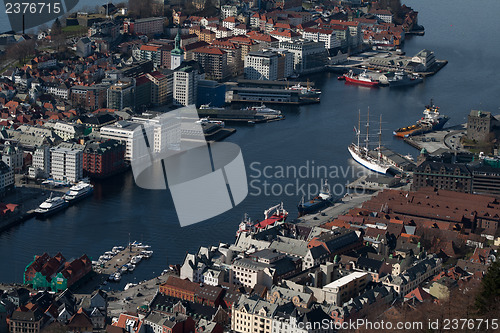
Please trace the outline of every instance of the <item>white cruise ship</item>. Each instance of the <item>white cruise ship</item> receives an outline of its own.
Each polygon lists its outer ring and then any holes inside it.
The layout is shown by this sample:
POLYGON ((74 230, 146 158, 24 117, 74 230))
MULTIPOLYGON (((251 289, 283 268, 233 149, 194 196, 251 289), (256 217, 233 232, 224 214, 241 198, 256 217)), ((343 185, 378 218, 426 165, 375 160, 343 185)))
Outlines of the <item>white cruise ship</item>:
POLYGON ((76 201, 85 197, 90 196, 93 192, 93 185, 83 182, 79 182, 79 183, 73 186, 63 195, 63 199, 69 202, 76 201))
POLYGON ((50 197, 43 202, 35 211, 36 214, 40 216, 48 216, 67 207, 69 202, 65 201, 62 197, 52 197, 52 192, 50 196, 50 197))

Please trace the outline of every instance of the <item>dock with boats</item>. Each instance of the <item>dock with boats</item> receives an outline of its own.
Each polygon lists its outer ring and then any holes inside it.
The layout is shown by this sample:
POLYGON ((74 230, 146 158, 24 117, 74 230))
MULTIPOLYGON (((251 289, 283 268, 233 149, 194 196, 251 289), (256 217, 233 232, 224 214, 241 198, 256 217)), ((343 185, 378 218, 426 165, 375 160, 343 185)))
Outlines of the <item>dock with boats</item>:
POLYGON ((99 279, 101 284, 105 284, 108 282, 120 282, 122 275, 133 272, 141 261, 150 258, 153 253, 150 246, 138 242, 128 243, 128 246, 115 246, 110 251, 106 251, 103 255, 100 256, 98 260, 92 262, 94 269, 94 271, 100 275, 99 279))
POLYGON ((311 104, 320 102, 321 91, 314 88, 314 83, 308 82, 280 81, 252 80, 239 80, 236 85, 231 86, 227 96, 230 103, 261 103, 283 105, 300 105, 311 104))

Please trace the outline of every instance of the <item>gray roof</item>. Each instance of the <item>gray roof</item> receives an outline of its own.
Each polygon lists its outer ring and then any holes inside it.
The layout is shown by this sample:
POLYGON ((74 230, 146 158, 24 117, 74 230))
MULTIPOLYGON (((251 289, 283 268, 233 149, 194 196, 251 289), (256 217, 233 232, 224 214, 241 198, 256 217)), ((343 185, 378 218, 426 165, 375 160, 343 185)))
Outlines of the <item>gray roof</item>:
POLYGON ((253 314, 258 314, 261 309, 265 309, 268 318, 273 317, 276 312, 278 305, 277 304, 273 304, 267 301, 261 299, 254 295, 254 296, 247 297, 246 295, 242 295, 239 300, 237 305, 235 305, 236 309, 240 309, 245 308, 246 312, 253 314))
POLYGON ((307 247, 307 242, 302 240, 293 239, 288 237, 278 236, 278 238, 270 244, 269 248, 274 249, 280 252, 301 257, 304 257, 307 253, 308 248, 307 247))
POLYGON ((300 300, 301 301, 308 303, 313 296, 312 294, 304 292, 301 292, 286 288, 278 286, 273 286, 268 292, 268 297, 272 296, 276 293, 278 293, 280 297, 279 301, 274 304, 278 304, 280 305, 292 301, 293 298, 297 296, 300 300))
POLYGON ((233 265, 236 266, 243 267, 255 270, 264 270, 265 268, 269 268, 272 266, 271 265, 254 261, 250 259, 246 258, 241 258, 243 259, 238 259, 233 262, 233 265))

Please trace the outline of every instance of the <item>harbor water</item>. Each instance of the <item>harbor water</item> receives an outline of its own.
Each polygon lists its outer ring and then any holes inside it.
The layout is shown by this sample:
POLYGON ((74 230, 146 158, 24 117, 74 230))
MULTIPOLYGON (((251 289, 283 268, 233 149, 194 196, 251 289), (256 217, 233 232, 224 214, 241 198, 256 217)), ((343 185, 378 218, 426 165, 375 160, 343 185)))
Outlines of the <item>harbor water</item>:
MULTIPOLYGON (((94 195, 45 220, 31 219, 18 226, 0 234, 0 282, 21 282, 25 266, 31 261, 34 255, 46 252, 53 255, 60 251, 67 259, 76 258, 84 253, 96 260, 103 253, 116 245, 124 245, 130 240, 135 240, 151 245, 154 252, 152 258, 142 261, 133 273, 124 275, 120 283, 112 286, 123 288, 126 283, 143 280, 157 275, 170 264, 181 264, 187 252, 196 252, 199 247, 233 242, 238 225, 245 212, 253 219, 262 219, 264 209, 282 201, 293 219, 298 215, 296 207, 304 193, 308 196, 307 189, 320 188, 321 178, 328 177, 336 193, 341 195, 346 183, 365 171, 350 158, 347 147, 354 138, 353 126, 357 126, 359 109, 363 115, 370 107, 370 117, 373 121, 373 133, 377 132, 379 115, 383 114, 383 143, 399 153, 416 155, 418 151, 392 136, 392 130, 412 124, 421 117, 425 106, 433 98, 443 114, 451 117, 448 126, 464 123, 470 110, 477 109, 499 113, 498 57, 500 50, 498 37, 500 2, 493 0, 481 1, 481 5, 463 0, 450 1, 413 0, 404 2, 419 12, 419 23, 427 29, 425 35, 408 37, 404 49, 407 55, 412 55, 423 49, 434 50, 436 58, 449 60, 449 64, 434 76, 426 78, 423 83, 413 87, 395 89, 383 88, 368 88, 344 84, 333 72, 309 77, 322 91, 321 103, 282 109, 286 117, 284 121, 253 125, 236 125, 237 132, 226 140, 237 144, 241 147, 247 170, 250 195, 236 208, 209 220, 183 228, 180 227, 169 192, 142 189, 136 186, 130 172, 96 184, 94 195)), ((192 201, 192 210, 197 209, 197 201, 192 201)))

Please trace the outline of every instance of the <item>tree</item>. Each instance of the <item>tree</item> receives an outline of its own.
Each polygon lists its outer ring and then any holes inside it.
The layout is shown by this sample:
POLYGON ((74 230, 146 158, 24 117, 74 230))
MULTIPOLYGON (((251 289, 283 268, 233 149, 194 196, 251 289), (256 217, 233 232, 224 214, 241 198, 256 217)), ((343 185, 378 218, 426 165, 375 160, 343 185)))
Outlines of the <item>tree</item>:
POLYGON ((129 8, 132 13, 130 14, 133 16, 140 18, 144 18, 151 17, 153 14, 154 8, 156 8, 153 3, 153 0, 129 0, 129 8))
POLYGON ((25 64, 27 58, 35 54, 36 48, 36 43, 34 39, 29 39, 10 46, 7 51, 7 58, 19 61, 21 65, 25 64))
POLYGON ((53 24, 52 23, 51 32, 51 36, 56 36, 62 34, 62 26, 60 20, 59 22, 59 18, 56 18, 53 24))
POLYGON ((500 259, 497 259, 496 262, 492 263, 488 270, 486 274, 483 278, 481 282, 481 287, 480 291, 475 300, 475 306, 478 311, 479 315, 484 315, 494 313, 498 314, 500 311, 500 259))

